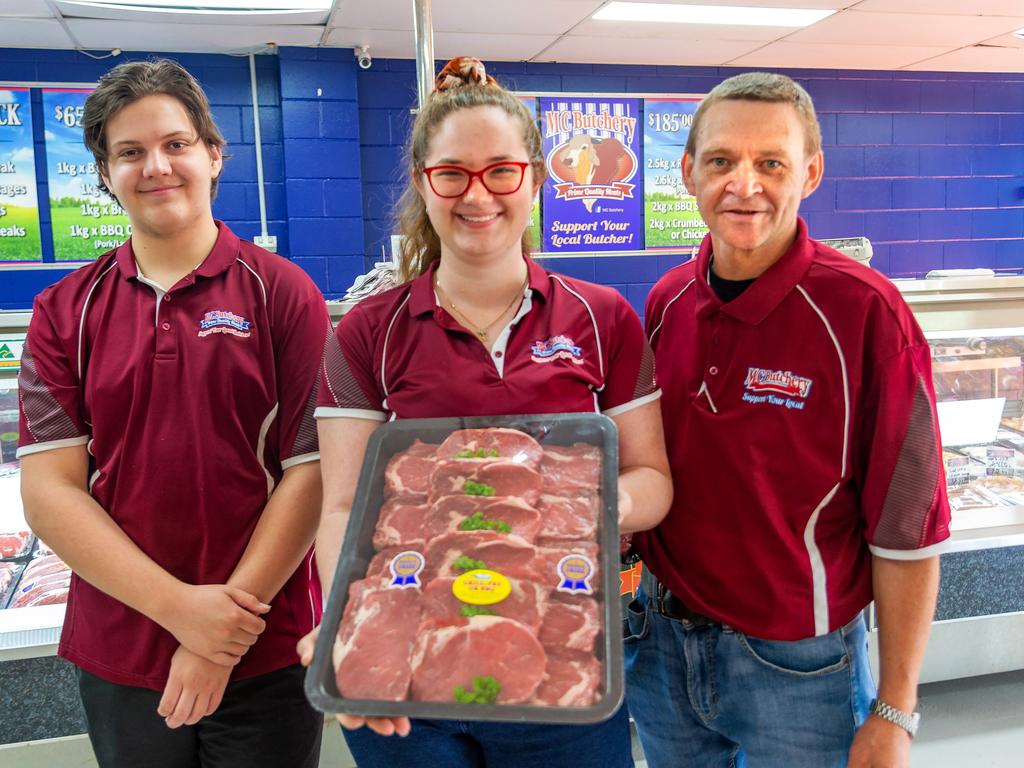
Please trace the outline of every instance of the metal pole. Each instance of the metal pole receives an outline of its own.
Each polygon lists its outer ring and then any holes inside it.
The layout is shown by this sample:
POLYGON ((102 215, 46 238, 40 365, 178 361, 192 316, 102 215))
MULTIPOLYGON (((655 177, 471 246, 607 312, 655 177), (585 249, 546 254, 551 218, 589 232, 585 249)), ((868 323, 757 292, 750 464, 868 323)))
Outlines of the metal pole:
POLYGON ((261 233, 262 237, 266 238, 268 234, 266 212, 263 171, 261 137, 259 107, 257 91, 257 80, 254 54, 249 53, 248 57, 249 61, 250 76, 252 99, 255 149, 259 207, 260 211, 261 233))
POLYGON ((435 77, 434 66, 433 35, 431 11, 431 0, 413 0, 414 12, 414 40, 416 51, 416 64, 418 95, 418 104, 422 108, 433 87, 435 77))

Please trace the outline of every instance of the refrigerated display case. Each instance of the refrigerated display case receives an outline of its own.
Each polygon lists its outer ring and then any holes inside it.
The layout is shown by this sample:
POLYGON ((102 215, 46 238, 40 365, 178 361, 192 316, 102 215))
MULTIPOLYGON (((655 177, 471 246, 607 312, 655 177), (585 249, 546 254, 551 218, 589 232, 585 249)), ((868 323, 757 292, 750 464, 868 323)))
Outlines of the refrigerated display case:
POLYGON ((18 430, 18 376, 21 354, 30 313, 0 313, 0 662, 49 655, 55 652, 64 615, 67 585, 71 574, 30 531, 23 514, 20 497, 20 473, 16 453, 18 430), (46 577, 39 579, 40 565, 46 577))
POLYGON ((1024 668, 1024 557, 1024 284, 1024 277, 1001 277, 895 281, 923 329, 931 349, 933 374, 952 517, 950 545, 943 557, 939 600, 922 676, 922 683, 1024 668))

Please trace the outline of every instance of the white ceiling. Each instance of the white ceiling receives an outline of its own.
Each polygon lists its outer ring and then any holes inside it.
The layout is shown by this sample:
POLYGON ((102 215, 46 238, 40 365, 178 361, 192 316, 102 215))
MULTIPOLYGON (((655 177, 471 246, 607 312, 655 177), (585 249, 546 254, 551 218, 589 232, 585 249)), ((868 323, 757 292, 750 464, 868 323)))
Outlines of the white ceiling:
MULTIPOLYGON (((1024 0, 690 0, 713 5, 749 5, 835 9, 839 12, 804 29, 762 27, 632 23, 595 21, 591 17, 604 0, 435 0, 432 4, 435 59, 469 53, 485 60, 719 66, 1006 72, 1024 72, 1024 41, 1011 33, 1024 27, 1024 0)), ((330 10, 273 16, 242 11, 209 20, 186 14, 169 18, 98 8, 80 0, 0 0, 0 47, 113 49, 167 51, 239 52, 262 49, 267 45, 350 47, 367 44, 374 57, 415 58, 412 0, 336 0, 330 10)))

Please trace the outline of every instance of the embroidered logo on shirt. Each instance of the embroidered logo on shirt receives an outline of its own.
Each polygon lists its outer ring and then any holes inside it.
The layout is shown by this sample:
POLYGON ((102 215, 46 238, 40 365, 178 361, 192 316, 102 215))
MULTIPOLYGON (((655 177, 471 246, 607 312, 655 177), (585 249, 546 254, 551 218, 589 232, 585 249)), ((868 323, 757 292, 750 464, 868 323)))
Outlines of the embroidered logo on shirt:
POLYGON ((746 390, 742 399, 746 402, 754 404, 770 404, 799 410, 803 409, 813 383, 812 379, 791 372, 751 367, 748 371, 744 385, 746 390))
POLYGON ((583 364, 582 349, 574 344, 572 339, 564 335, 557 335, 545 341, 536 340, 531 347, 531 358, 534 362, 545 363, 560 359, 567 359, 578 365, 583 364))
POLYGON ((227 310, 212 310, 205 313, 200 323, 199 337, 204 337, 216 333, 226 333, 245 338, 250 336, 250 322, 241 316, 227 310))

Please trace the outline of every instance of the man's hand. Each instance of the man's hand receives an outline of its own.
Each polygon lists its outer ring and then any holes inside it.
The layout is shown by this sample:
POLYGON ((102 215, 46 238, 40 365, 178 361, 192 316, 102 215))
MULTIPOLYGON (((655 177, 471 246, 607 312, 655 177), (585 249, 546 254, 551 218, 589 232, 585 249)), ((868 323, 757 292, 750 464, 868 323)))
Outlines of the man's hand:
POLYGON ((255 642, 267 625, 259 616, 269 611, 271 607, 244 590, 224 585, 188 585, 178 592, 161 623, 181 644, 196 654, 212 662, 228 667, 233 667, 255 642))
POLYGON ((858 730, 853 741, 849 755, 848 768, 908 768, 909 764, 911 737, 905 730, 894 724, 870 714, 865 722, 858 730))
POLYGON ((183 725, 194 725, 203 717, 213 714, 220 704, 231 673, 231 667, 212 662, 195 654, 181 645, 171 659, 169 678, 157 710, 169 728, 177 728, 183 725))
MULTIPOLYGON (((411 726, 409 718, 366 717, 340 714, 334 715, 340 724, 347 729, 353 730, 365 726, 382 736, 389 736, 393 735, 406 736, 410 732, 411 726)), ((320 627, 317 626, 297 643, 297 651, 302 665, 307 668, 311 662, 320 627)))

